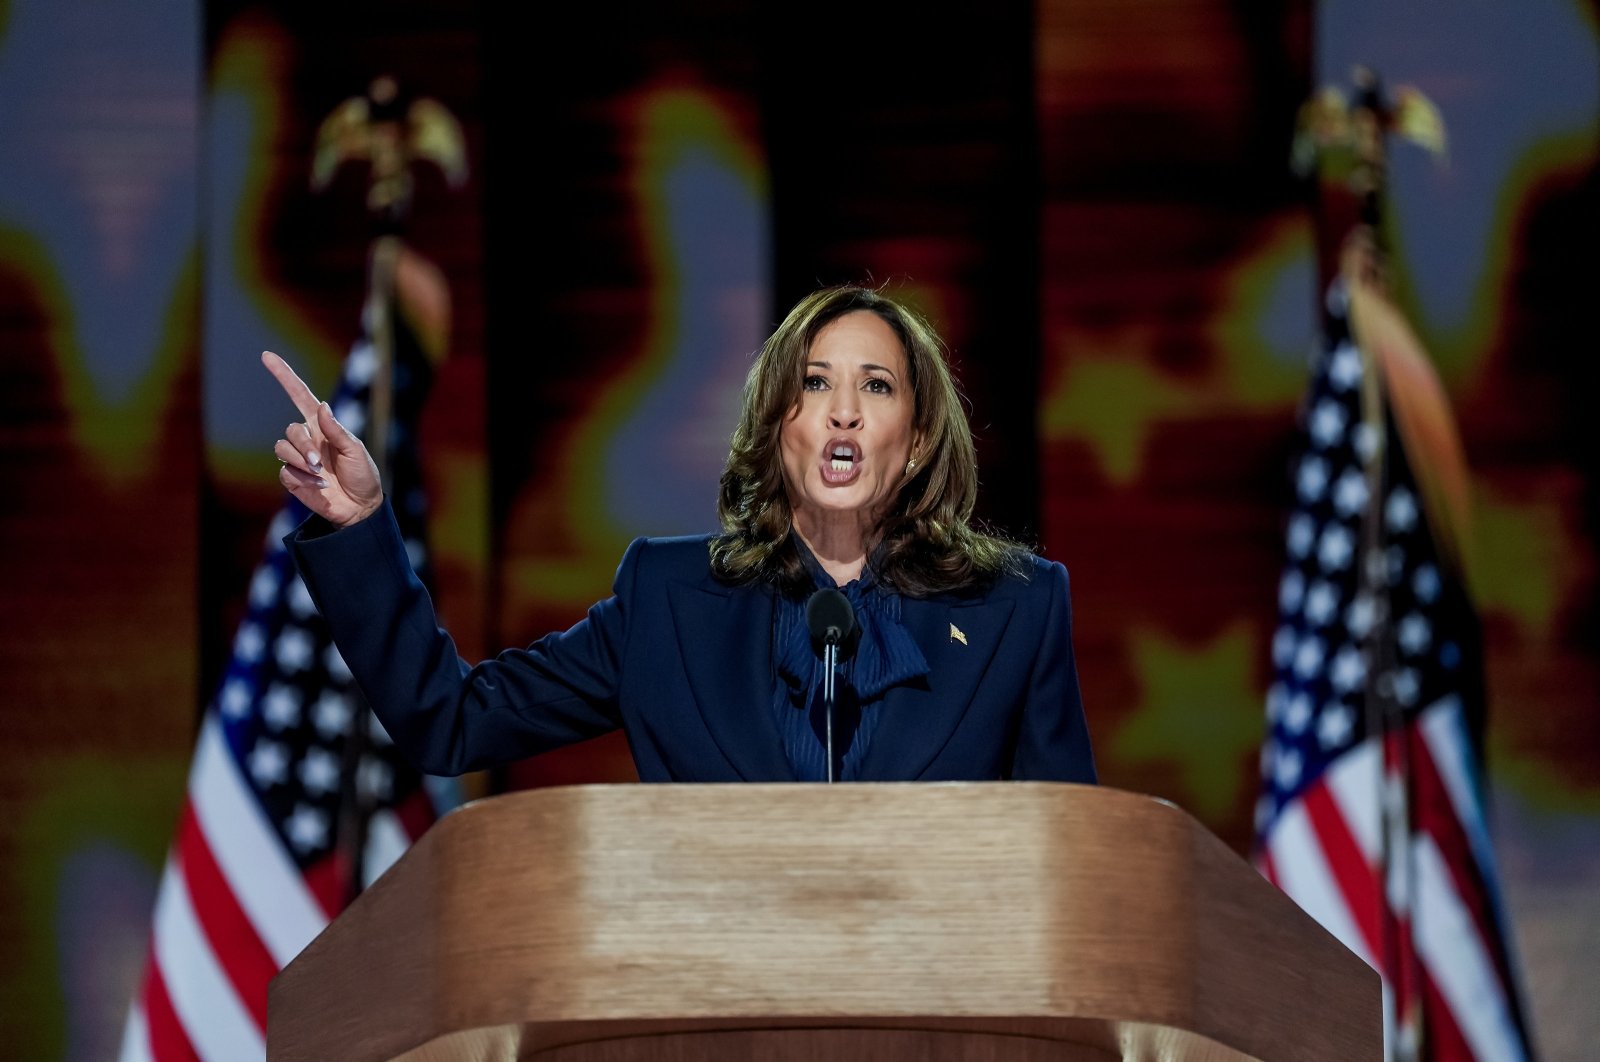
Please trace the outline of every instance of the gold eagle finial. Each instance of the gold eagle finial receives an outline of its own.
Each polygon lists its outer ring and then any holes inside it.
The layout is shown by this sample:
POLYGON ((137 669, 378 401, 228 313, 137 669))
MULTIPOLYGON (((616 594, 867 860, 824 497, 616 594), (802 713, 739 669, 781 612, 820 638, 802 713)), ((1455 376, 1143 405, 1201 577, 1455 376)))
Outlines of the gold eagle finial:
POLYGON ((459 122, 440 102, 423 96, 406 102, 394 77, 385 74, 374 79, 365 94, 344 100, 319 125, 310 181, 314 191, 325 191, 342 165, 358 160, 370 163, 370 175, 367 201, 370 212, 402 218, 409 208, 413 183, 411 168, 414 162, 429 162, 438 167, 451 187, 459 187, 467 177, 465 139, 459 122))

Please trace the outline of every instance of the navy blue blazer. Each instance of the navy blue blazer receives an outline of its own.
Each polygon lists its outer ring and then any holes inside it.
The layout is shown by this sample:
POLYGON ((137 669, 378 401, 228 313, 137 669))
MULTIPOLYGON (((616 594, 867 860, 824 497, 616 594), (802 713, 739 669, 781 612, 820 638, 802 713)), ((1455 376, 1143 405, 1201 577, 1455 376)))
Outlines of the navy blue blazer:
MULTIPOLYGON (((767 585, 731 587, 711 576, 707 536, 637 540, 625 551, 610 596, 570 629, 471 667, 459 659, 453 641, 438 627, 431 601, 410 565, 388 504, 373 517, 341 531, 314 516, 285 540, 351 671, 393 740, 427 773, 453 775, 511 761, 622 728, 643 781, 719 782, 795 780, 770 708, 777 677, 771 653, 775 589, 767 585)), ((890 689, 872 709, 883 713, 859 774, 871 781, 1024 779, 1094 782, 1096 778, 1072 648, 1068 576, 1064 566, 1033 557, 1027 577, 1003 577, 985 593, 902 599, 902 620, 931 667, 925 679, 890 689)))

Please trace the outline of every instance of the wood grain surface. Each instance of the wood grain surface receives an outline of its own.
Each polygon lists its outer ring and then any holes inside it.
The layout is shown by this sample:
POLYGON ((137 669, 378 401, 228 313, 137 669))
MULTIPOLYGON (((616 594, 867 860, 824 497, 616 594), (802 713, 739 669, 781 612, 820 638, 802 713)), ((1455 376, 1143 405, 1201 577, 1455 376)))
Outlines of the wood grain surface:
POLYGON ((1110 788, 1022 783, 573 787, 529 791, 472 804, 445 818, 274 981, 269 1012, 270 1059, 543 1059, 582 1062, 630 1058, 830 1057, 1030 1058, 1047 1049, 1053 1057, 1355 1060, 1381 1057, 1377 976, 1177 807, 1110 788))

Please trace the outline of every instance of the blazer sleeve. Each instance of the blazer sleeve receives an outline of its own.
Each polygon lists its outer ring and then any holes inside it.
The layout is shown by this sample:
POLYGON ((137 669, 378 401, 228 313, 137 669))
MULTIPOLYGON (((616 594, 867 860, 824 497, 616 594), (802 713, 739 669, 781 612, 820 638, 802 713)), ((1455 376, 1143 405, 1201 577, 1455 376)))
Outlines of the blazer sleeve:
POLYGON ((432 600, 413 570, 388 501, 375 515, 342 531, 314 516, 284 539, 315 603, 330 625, 335 644, 374 711, 398 747, 427 774, 453 775, 501 764, 611 731, 620 725, 618 697, 640 541, 630 547, 620 567, 612 596, 590 608, 586 617, 568 630, 471 667, 459 657, 453 639, 438 626, 432 600))
POLYGON ((1051 563, 1033 579, 1047 597, 1040 645, 1034 661, 1027 698, 1022 714, 1011 774, 1012 779, 1065 781, 1091 784, 1098 782, 1080 690, 1072 643, 1072 624, 1069 575, 1061 563, 1051 563))

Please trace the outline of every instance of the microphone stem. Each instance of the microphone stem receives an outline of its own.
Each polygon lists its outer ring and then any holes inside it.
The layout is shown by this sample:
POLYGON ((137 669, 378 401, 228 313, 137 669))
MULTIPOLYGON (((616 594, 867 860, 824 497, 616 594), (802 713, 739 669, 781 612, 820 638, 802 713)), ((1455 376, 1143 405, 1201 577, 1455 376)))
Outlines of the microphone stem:
POLYGON ((835 675, 838 647, 831 641, 824 646, 824 663, 825 669, 823 687, 825 714, 825 724, 827 772, 827 781, 830 785, 835 782, 834 771, 834 751, 833 730, 835 691, 835 675))

